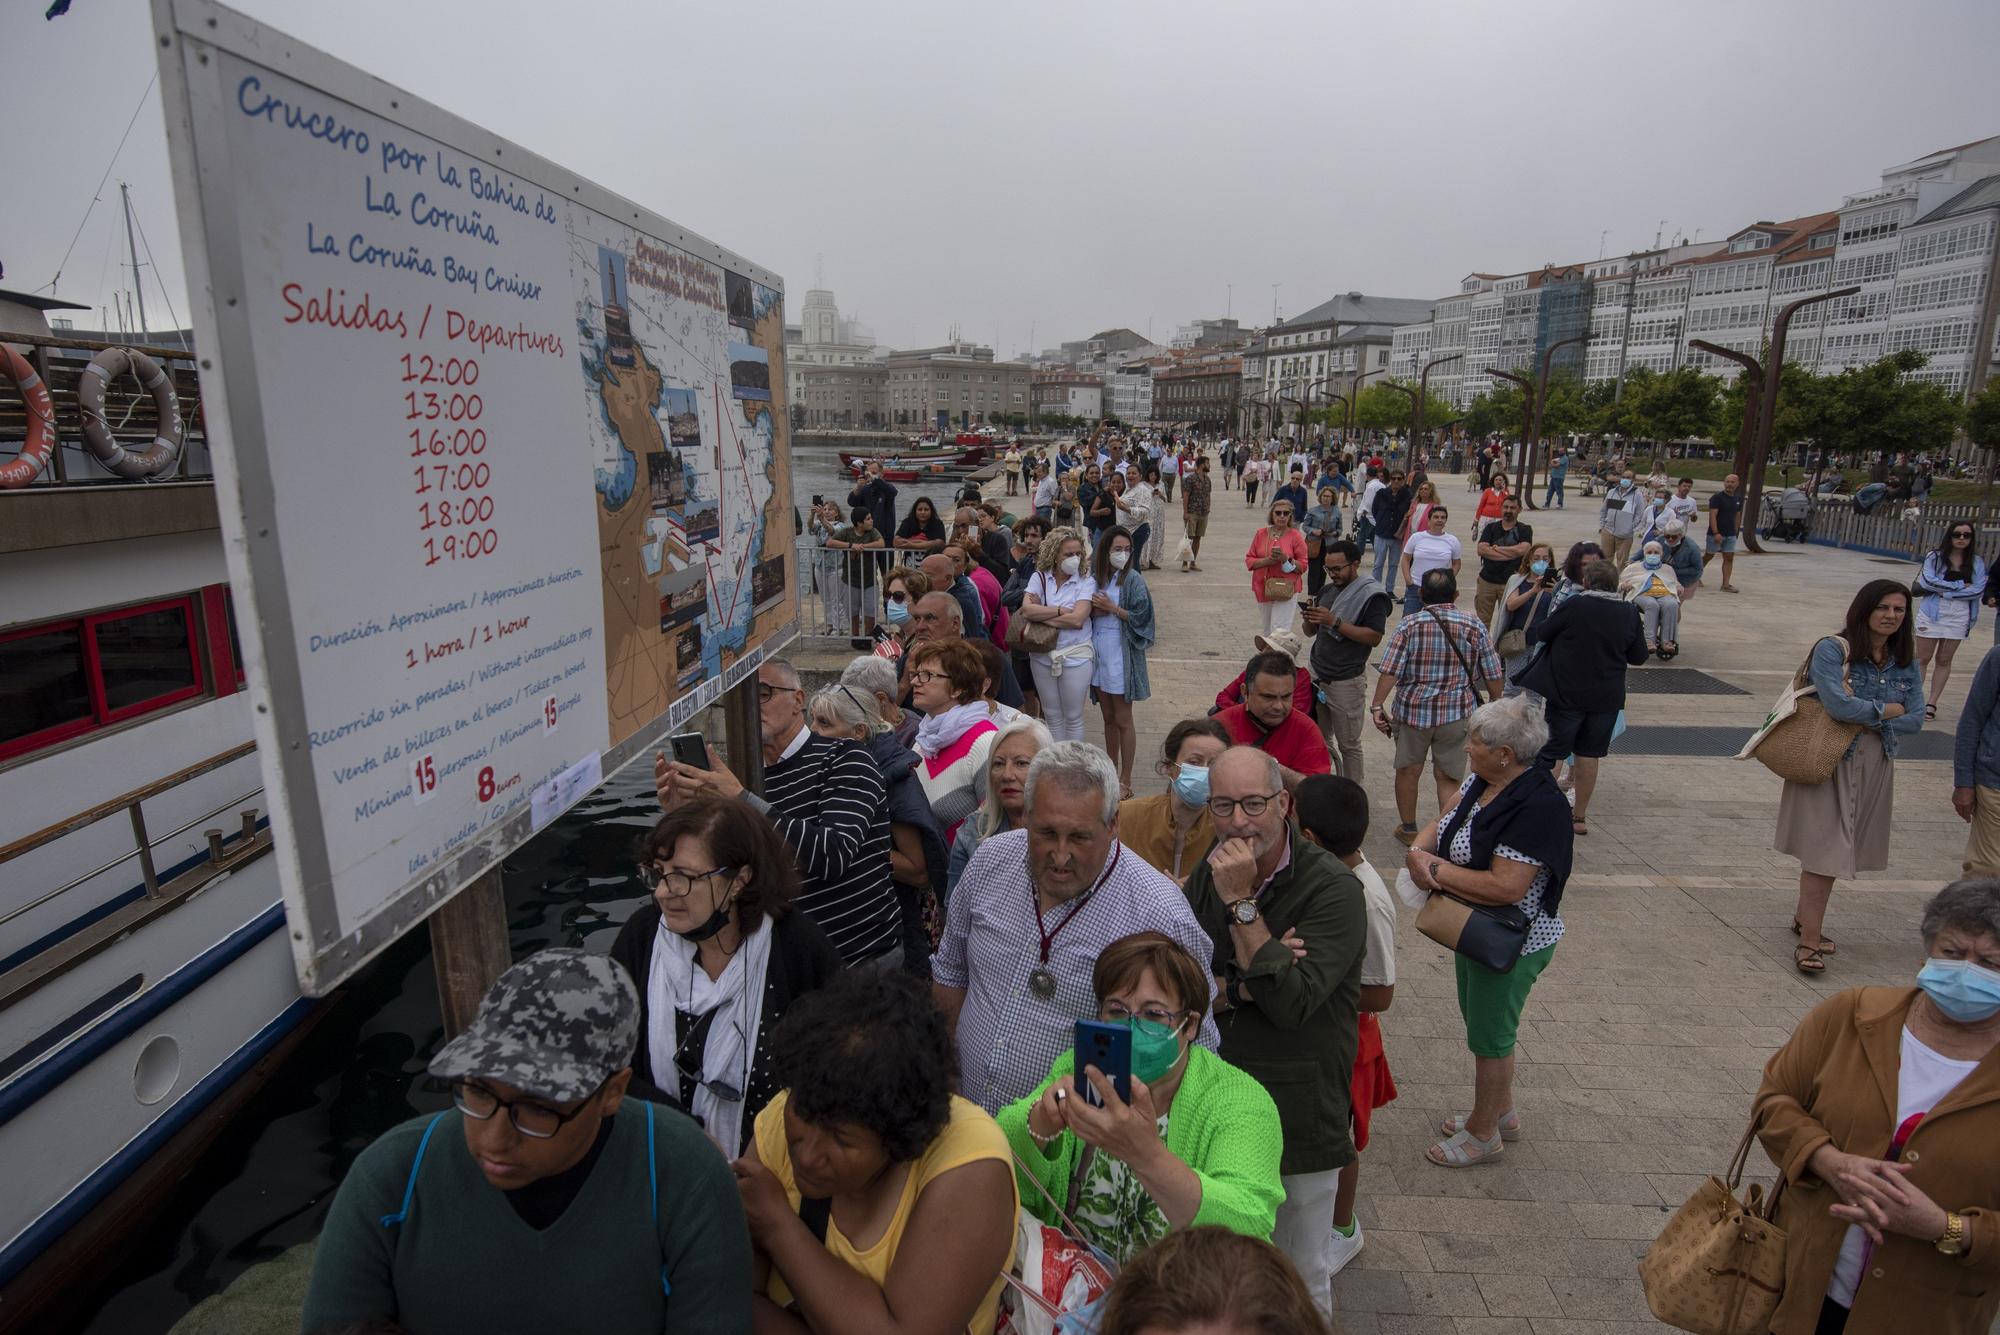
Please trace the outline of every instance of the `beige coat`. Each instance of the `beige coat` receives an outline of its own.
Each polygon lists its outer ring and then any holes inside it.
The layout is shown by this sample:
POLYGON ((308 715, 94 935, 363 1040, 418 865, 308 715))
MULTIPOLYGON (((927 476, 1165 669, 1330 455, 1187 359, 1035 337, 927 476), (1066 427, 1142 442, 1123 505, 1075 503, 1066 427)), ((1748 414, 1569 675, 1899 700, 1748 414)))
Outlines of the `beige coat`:
MULTIPOLYGON (((1761 1144, 1787 1179, 1776 1222, 1789 1234, 1784 1297, 1772 1327, 1774 1335, 1811 1335, 1848 1225, 1827 1212, 1841 1198, 1806 1166, 1813 1152, 1828 1141, 1849 1154, 1885 1155, 1894 1137, 1901 1035, 1916 988, 1863 987, 1841 992, 1818 1005, 1768 1063, 1755 1105, 1761 1144)), ((1849 1332, 1909 1331, 1932 1335, 1985 1335, 2000 1308, 2000 1151, 2000 1049, 1994 1051, 1918 1124, 1901 1156, 1912 1167, 1907 1179, 1947 1210, 1966 1215, 1970 1248, 1961 1257, 1946 1257, 1929 1242, 1891 1234, 1874 1250, 1855 1299, 1849 1332)))

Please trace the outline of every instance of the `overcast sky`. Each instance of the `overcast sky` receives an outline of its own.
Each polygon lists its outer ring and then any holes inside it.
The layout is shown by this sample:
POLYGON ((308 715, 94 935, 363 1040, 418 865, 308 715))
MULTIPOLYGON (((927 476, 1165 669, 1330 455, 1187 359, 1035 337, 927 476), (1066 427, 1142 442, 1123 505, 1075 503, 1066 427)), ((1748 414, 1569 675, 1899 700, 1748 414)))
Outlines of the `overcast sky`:
MULTIPOLYGON (((942 341, 951 326, 1010 355, 1121 324, 1165 342, 1178 324, 1230 310, 1248 323, 1295 314, 1339 291, 1439 297, 1470 270, 1504 272, 1651 246, 1658 231, 1714 239, 1750 222, 1815 212, 1875 183, 1882 167, 2000 131, 1992 61, 2000 46, 2000 5, 1988 0, 1786 0, 1782 3, 1321 3, 881 4, 521 3, 517 0, 244 0, 249 14, 569 167, 783 275, 793 319, 818 267, 848 313, 900 347, 942 341)), ((42 289, 52 278, 155 68, 149 7, 137 0, 75 0, 71 15, 45 23, 45 0, 0 0, 10 130, 0 142, 0 258, 7 288, 42 289)), ((152 91, 65 266, 57 295, 99 307, 120 286, 124 241, 115 183, 127 179, 168 295, 188 319, 157 89, 152 91)), ((148 316, 164 327, 160 284, 148 278, 148 316)))

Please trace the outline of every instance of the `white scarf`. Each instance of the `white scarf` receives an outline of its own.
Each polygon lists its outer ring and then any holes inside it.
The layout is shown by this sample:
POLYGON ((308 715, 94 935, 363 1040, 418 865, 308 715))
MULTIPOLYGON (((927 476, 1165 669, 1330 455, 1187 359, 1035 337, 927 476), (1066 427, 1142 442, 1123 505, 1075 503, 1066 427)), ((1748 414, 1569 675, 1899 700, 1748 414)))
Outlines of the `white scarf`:
POLYGON ((967 730, 979 722, 990 718, 989 705, 982 699, 975 699, 933 715, 926 715, 920 720, 914 746, 926 760, 932 760, 959 740, 967 730))
POLYGON ((689 1109, 728 1159, 740 1153, 744 1102, 717 1097, 708 1082, 726 1083, 747 1097, 765 993, 765 980, 771 948, 772 922, 768 915, 742 943, 719 977, 711 981, 695 961, 697 946, 660 922, 648 976, 649 1054, 655 1085, 677 1103, 682 1079, 675 1063, 678 1009, 699 1016, 714 1010, 704 1045, 701 1078, 689 1109))

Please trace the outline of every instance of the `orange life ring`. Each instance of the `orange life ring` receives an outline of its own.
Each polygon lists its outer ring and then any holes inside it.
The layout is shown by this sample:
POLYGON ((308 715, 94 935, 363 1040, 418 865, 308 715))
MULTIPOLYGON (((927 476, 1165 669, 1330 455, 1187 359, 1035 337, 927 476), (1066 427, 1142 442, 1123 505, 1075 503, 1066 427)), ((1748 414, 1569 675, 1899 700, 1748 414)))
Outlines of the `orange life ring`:
POLYGON ((48 389, 27 359, 6 343, 0 343, 0 372, 15 384, 27 408, 28 423, 26 439, 20 454, 0 467, 0 489, 17 489, 30 485, 48 464, 57 440, 52 402, 48 389))
POLYGON ((85 444, 95 459, 112 473, 127 479, 146 479, 166 473, 178 461, 183 434, 176 393, 169 374, 147 355, 131 349, 115 347, 99 351, 86 367, 77 384, 80 417, 85 444), (104 403, 108 382, 128 372, 153 399, 158 421, 155 439, 146 450, 137 453, 115 440, 105 416, 104 403))

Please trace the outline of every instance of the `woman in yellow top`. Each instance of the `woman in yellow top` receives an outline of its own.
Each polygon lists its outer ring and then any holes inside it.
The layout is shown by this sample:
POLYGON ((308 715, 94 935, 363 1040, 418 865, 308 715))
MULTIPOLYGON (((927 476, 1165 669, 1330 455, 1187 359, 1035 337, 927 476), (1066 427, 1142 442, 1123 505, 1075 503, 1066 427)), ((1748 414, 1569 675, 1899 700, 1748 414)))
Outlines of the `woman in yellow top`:
POLYGON ((1196 864, 1206 857, 1215 842, 1214 828, 1207 809, 1208 767, 1231 743, 1227 731, 1210 717, 1177 722, 1166 737, 1158 772, 1168 780, 1168 791, 1154 796, 1126 799, 1119 804, 1119 840, 1154 868, 1182 885, 1196 864))
POLYGON ((1636 603, 1642 613, 1646 641, 1663 661, 1678 653, 1677 635, 1681 601, 1680 584, 1672 565, 1665 560, 1663 543, 1655 540, 1645 542, 1639 558, 1626 566, 1620 577, 1620 592, 1625 599, 1636 603))
POLYGON ((789 1010, 772 1037, 772 1064, 786 1087, 757 1118, 753 1145, 734 1165, 757 1256, 752 1329, 759 1335, 991 1335, 1004 1272, 1011 1263, 1019 1201, 1006 1137, 983 1109, 949 1092, 958 1065, 944 1019, 921 984, 904 974, 863 968, 848 971, 789 1010))

